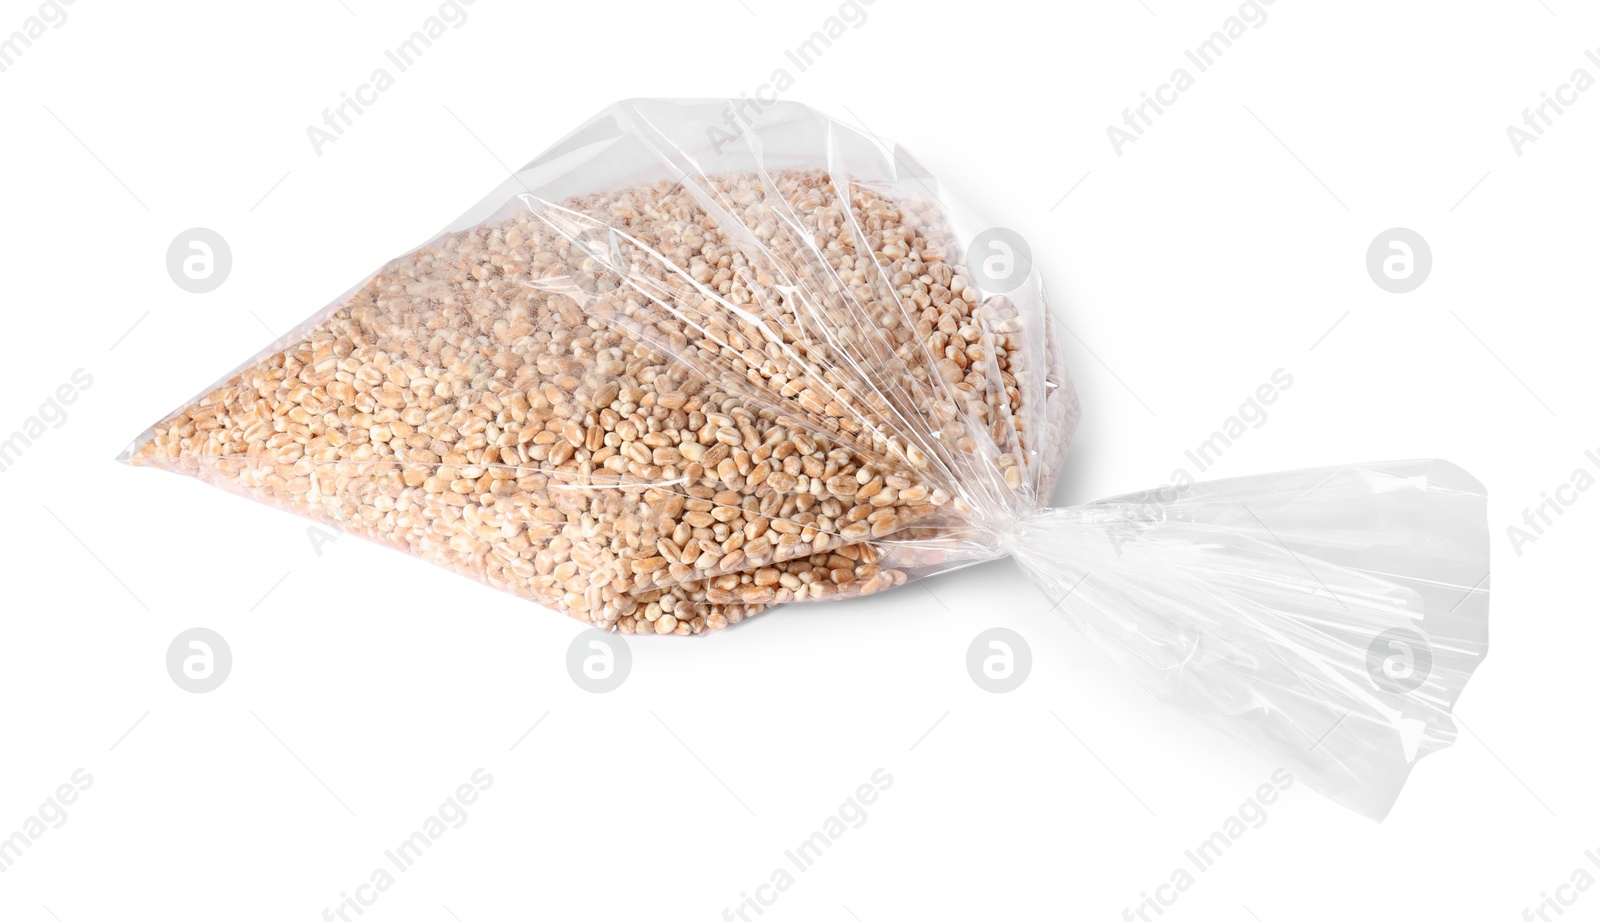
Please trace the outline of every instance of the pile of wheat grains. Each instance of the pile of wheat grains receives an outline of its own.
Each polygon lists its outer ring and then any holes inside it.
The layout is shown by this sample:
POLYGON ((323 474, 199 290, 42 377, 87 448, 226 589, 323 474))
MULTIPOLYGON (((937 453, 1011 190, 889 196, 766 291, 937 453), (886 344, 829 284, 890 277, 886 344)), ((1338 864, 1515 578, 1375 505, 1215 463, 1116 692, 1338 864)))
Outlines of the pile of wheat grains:
POLYGON ((882 540, 952 527, 972 511, 971 491, 1027 494, 1040 482, 1027 471, 1019 321, 1005 297, 980 298, 936 201, 899 200, 820 171, 796 171, 642 185, 529 207, 439 240, 391 263, 292 345, 251 365, 148 432, 130 460, 170 468, 424 558, 607 630, 683 635, 718 629, 783 602, 848 597, 899 585, 908 574, 885 563, 882 540))

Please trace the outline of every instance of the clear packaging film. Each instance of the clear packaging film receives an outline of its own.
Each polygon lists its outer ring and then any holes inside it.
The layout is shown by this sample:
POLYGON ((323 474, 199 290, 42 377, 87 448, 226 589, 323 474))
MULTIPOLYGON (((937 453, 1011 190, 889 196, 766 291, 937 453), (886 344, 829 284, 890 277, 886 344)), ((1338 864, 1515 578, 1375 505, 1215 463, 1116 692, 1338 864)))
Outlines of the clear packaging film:
POLYGON ((785 602, 842 600, 1009 554, 1082 631, 1156 694, 1250 741, 1331 797, 1375 819, 1385 815, 1417 758, 1454 740, 1450 709, 1487 647, 1488 544, 1484 488, 1456 466, 1437 460, 1348 465, 1184 485, 1067 508, 1045 507, 1080 414, 1038 273, 902 150, 795 103, 632 100, 609 107, 515 174, 435 239, 383 266, 369 279, 135 439, 122 460, 175 471, 427 560, 608 631, 687 635, 712 632, 785 602), (969 265, 968 253, 996 253, 997 265, 969 265))

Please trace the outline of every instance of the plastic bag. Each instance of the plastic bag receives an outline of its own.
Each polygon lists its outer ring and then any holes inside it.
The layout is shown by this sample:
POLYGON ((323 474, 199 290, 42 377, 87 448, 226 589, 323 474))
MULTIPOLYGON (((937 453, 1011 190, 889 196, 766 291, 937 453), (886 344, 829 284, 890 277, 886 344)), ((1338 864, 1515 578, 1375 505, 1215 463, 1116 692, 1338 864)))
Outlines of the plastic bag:
POLYGON ((712 631, 784 602, 844 599, 1009 553, 1104 648, 1158 694, 1211 719, 1298 768, 1318 788, 1371 817, 1385 814, 1415 759, 1453 739, 1450 706, 1486 649, 1487 537, 1482 486, 1445 462, 1399 462, 1277 474, 1187 486, 1065 509, 1043 509, 1080 413, 1039 280, 1021 243, 969 216, 905 153, 795 103, 631 100, 608 108, 510 178, 437 238, 391 263, 290 334, 135 439, 123 460, 173 470, 397 548, 611 631, 690 634, 712 631))

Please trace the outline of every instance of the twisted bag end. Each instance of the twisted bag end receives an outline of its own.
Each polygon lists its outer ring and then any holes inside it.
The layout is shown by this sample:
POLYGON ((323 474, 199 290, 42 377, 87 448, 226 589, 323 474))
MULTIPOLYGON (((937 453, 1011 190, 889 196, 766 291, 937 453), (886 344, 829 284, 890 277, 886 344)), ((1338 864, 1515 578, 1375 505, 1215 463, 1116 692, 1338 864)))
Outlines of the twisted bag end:
POLYGON ((1489 556, 1484 486, 1460 468, 1443 460, 1414 460, 1328 467, 1223 480, 1115 497, 1078 507, 1045 509, 1020 521, 1009 545, 1020 565, 1104 651, 1158 696, 1253 744, 1331 798, 1378 821, 1387 814, 1417 759, 1455 740, 1451 708, 1487 651, 1489 556))

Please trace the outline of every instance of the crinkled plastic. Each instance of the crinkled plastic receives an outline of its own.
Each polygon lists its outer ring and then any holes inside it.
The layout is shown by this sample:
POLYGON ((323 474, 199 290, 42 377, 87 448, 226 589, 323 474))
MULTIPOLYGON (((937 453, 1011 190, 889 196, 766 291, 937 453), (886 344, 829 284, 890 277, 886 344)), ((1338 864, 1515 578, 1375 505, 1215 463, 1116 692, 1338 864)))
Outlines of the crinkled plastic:
POLYGON ((437 238, 394 261, 258 355, 133 441, 123 460, 173 470, 405 551, 608 630, 697 635, 786 602, 843 599, 1010 554, 1072 620, 1153 692, 1254 743, 1339 802, 1381 819, 1417 758, 1452 741, 1451 706, 1486 649, 1488 554, 1483 487, 1442 460, 1351 465, 1195 484, 1063 509, 1043 508, 1080 414, 1038 274, 903 151, 792 102, 632 100, 609 107, 507 180, 437 238))

